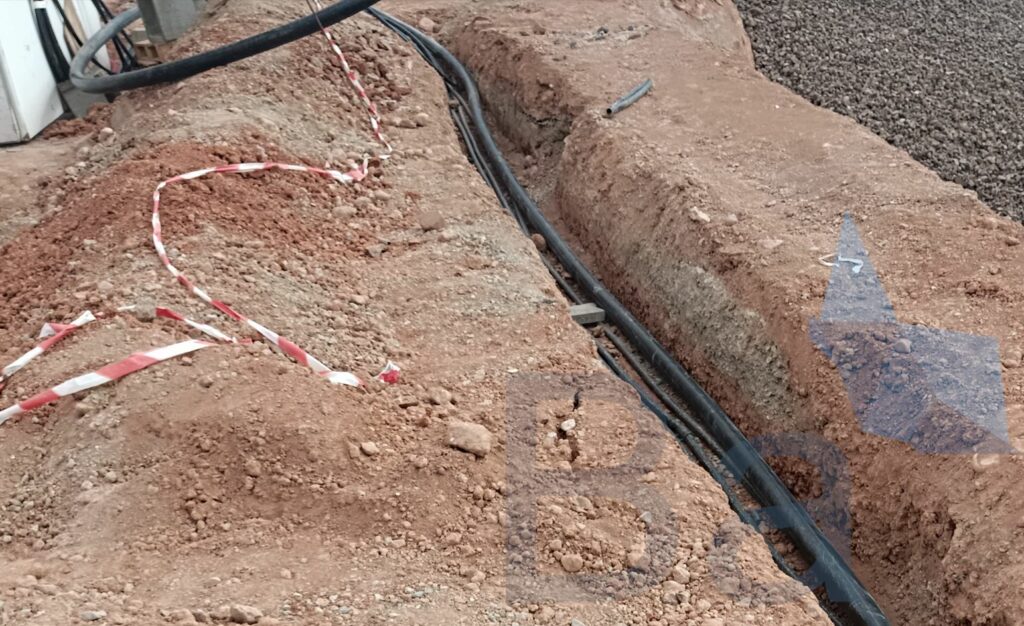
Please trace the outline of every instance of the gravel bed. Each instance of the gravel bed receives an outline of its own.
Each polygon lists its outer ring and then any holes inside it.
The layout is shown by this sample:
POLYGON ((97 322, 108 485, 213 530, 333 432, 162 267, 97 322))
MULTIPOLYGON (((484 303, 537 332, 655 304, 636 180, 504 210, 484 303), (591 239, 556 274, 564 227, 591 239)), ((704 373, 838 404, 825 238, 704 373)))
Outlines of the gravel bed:
POLYGON ((758 68, 770 78, 788 87, 814 103, 856 119, 946 178, 976 191, 982 199, 999 212, 1024 220, 1024 0, 736 0, 752 41, 758 68))

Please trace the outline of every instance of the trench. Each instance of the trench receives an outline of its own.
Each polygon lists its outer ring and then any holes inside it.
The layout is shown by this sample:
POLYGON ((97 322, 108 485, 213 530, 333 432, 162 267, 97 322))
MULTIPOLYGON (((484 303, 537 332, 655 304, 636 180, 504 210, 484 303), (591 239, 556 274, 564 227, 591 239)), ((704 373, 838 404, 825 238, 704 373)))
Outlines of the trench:
MULTIPOLYGON (((795 387, 789 361, 767 330, 768 323, 756 311, 742 305, 719 275, 722 267, 705 267, 662 253, 680 244, 672 238, 671 217, 702 191, 698 188, 619 187, 595 189, 591 169, 602 165, 600 154, 615 150, 594 117, 556 74, 539 80, 522 72, 525 66, 534 71, 545 64, 523 49, 494 30, 475 30, 471 24, 450 35, 446 44, 465 63, 478 83, 492 131, 514 170, 548 218, 621 302, 637 316, 729 413, 748 438, 782 430, 813 433, 825 439, 829 424, 798 408, 807 393, 795 387), (646 231, 639 237, 608 227, 609 215, 629 220, 629 232, 646 231), (630 197, 643 200, 629 205, 630 197)), ((854 477, 855 485, 868 493, 851 498, 850 563, 893 621, 900 624, 1010 624, 1007 614, 955 618, 951 606, 957 595, 956 582, 974 574, 947 572, 942 558, 948 553, 957 525, 945 502, 920 504, 913 487, 894 492, 872 492, 867 478, 854 477)), ((780 455, 765 458, 799 500, 814 501, 825 490, 819 470, 795 457, 780 455)), ((850 464, 854 474, 870 460, 853 451, 850 464)), ((957 612, 968 615, 972 609, 960 606, 957 612)))

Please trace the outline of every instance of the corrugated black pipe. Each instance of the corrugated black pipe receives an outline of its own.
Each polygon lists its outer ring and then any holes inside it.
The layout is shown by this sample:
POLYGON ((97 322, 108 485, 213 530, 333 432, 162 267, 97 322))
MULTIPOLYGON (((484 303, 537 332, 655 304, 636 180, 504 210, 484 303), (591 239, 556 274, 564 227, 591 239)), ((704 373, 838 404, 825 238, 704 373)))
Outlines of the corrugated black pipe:
POLYGON ((867 626, 888 626, 889 622, 877 603, 800 504, 723 410, 646 329, 588 269, 576 256, 519 183, 489 132, 478 90, 465 67, 446 49, 419 31, 376 9, 369 9, 371 13, 390 28, 415 40, 417 47, 427 51, 448 84, 465 98, 474 134, 496 179, 533 230, 544 237, 550 250, 591 300, 606 311, 607 317, 669 385, 727 453, 723 460, 761 505, 772 510, 772 517, 803 554, 810 560, 822 577, 828 599, 851 624, 867 626))

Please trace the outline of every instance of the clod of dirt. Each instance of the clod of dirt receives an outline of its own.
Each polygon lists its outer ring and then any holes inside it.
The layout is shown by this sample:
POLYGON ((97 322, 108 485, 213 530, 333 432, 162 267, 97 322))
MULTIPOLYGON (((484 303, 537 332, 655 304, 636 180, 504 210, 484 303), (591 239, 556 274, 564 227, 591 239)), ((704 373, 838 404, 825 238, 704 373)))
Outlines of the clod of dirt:
POLYGON ((481 458, 487 455, 491 448, 491 435, 487 428, 481 425, 462 421, 451 421, 448 426, 448 444, 457 449, 469 452, 481 458))

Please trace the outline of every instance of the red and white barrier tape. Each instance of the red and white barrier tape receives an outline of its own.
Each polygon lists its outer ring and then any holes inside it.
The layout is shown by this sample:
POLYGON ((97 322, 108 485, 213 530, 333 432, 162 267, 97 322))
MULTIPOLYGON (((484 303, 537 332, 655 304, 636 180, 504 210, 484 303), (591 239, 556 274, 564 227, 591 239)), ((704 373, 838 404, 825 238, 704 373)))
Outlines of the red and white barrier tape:
POLYGON ((202 300, 231 318, 249 326, 270 342, 301 364, 306 366, 332 383, 361 387, 361 381, 352 373, 333 370, 312 355, 284 337, 240 313, 222 301, 214 299, 201 288, 194 283, 170 261, 163 243, 160 219, 161 191, 167 186, 181 181, 194 179, 216 173, 242 173, 265 170, 278 170, 308 172, 345 183, 361 180, 365 173, 361 170, 353 170, 348 173, 305 166, 275 163, 243 163, 202 169, 176 176, 160 183, 155 190, 153 196, 152 231, 153 244, 162 263, 180 284, 202 300))
MULTIPOLYGON (((388 159, 394 150, 383 134, 379 112, 375 104, 370 98, 362 85, 356 72, 352 70, 345 56, 331 31, 320 24, 320 30, 328 44, 338 60, 346 77, 369 114, 370 124, 376 139, 385 149, 385 153, 379 157, 383 160, 388 159)), ((314 14, 324 8, 319 0, 312 0, 311 10, 314 14)), ((362 168, 365 174, 368 158, 364 156, 362 168)))
POLYGON ((78 328, 96 319, 90 311, 85 311, 76 319, 68 324, 45 323, 40 332, 39 338, 45 340, 5 367, 0 372, 0 390, 4 387, 9 378, 31 361, 78 328))
POLYGON ((220 341, 227 343, 240 343, 237 339, 226 334, 213 326, 193 321, 169 309, 161 307, 156 307, 156 316, 181 322, 206 334, 220 341))
POLYGON ((99 369, 76 377, 31 397, 0 412, 0 425, 12 417, 19 415, 48 404, 67 396, 103 385, 158 363, 212 346, 219 345, 212 342, 193 339, 143 352, 135 353, 120 361, 110 364, 99 369))
MULTIPOLYGON (((159 213, 162 190, 169 185, 181 181, 195 179, 216 173, 242 173, 269 170, 277 170, 307 172, 345 184, 362 181, 368 173, 368 156, 364 156, 363 163, 348 172, 297 165, 277 163, 245 163, 207 168, 182 174, 161 182, 154 191, 152 220, 153 242, 160 260, 177 281, 198 297, 231 318, 246 324, 298 362, 335 384, 361 386, 361 381, 352 373, 333 370, 311 354, 277 333, 238 312, 225 303, 212 298, 171 263, 163 243, 159 213)), ((321 25, 321 31, 341 65, 346 77, 368 111, 371 127, 377 140, 385 147, 385 153, 380 159, 387 159, 393 150, 383 133, 378 110, 365 91, 356 72, 352 70, 331 32, 321 25)), ((378 376, 378 380, 397 381, 399 369, 390 362, 378 376)), ((322 8, 319 0, 313 0, 317 7, 322 8)))
MULTIPOLYGON (((172 264, 164 247, 159 216, 160 192, 170 184, 218 173, 241 173, 270 170, 309 172, 344 184, 362 181, 368 173, 369 156, 364 155, 362 164, 348 172, 282 163, 244 163, 206 168, 175 176, 160 183, 153 193, 152 233, 154 246, 161 261, 173 276, 196 296, 231 318, 248 325, 295 360, 333 383, 361 387, 361 381, 352 373, 333 370, 294 343, 238 312, 222 301, 213 299, 172 264)), ((0 412, 0 425, 12 417, 48 404, 60 398, 109 383, 154 364, 219 344, 210 341, 189 340, 160 348, 134 354, 120 361, 64 382, 0 412)), ((321 26, 321 31, 340 63, 346 77, 368 112, 375 139, 386 149, 380 160, 387 160, 394 150, 383 133, 378 109, 368 96, 356 72, 352 70, 331 32, 321 26)), ((88 310, 70 324, 46 324, 39 336, 46 340, 0 371, 0 391, 9 377, 77 328, 95 319, 88 310)), ((210 325, 196 322, 165 308, 157 308, 157 316, 182 322, 223 343, 238 343, 237 339, 210 325)), ((400 368, 390 361, 375 378, 383 383, 394 384, 398 382, 400 368)), ((323 7, 318 0, 313 0, 319 10, 323 7)))

